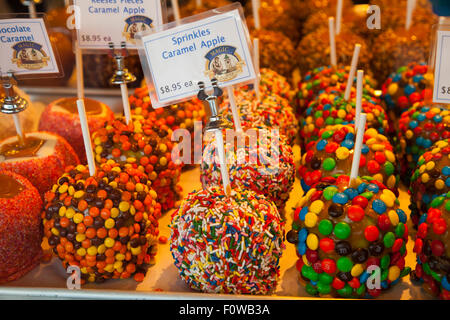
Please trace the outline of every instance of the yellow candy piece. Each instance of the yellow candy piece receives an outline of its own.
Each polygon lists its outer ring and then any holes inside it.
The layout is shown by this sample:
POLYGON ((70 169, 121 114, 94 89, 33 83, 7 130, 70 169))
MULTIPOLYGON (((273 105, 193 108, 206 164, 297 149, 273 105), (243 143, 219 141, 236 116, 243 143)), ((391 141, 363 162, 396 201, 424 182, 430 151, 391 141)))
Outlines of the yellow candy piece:
POLYGON ((423 173, 425 174, 422 174, 421 179, 423 183, 427 183, 430 179, 430 177, 427 173, 423 173))
POLYGON ((396 177, 393 175, 391 175, 388 179, 386 184, 388 188, 394 188, 396 186, 397 182, 396 177))
POLYGON ((98 249, 97 251, 97 247, 93 246, 92 246, 88 248, 87 251, 88 255, 93 256, 97 255, 98 249))
POLYGON ((110 229, 112 229, 115 225, 115 221, 111 218, 110 218, 106 220, 105 223, 105 228, 110 229))
POLYGON ((72 219, 75 214, 75 210, 73 208, 69 207, 69 209, 68 207, 65 214, 68 219, 72 219))
POLYGON ((348 158, 350 153, 349 149, 345 147, 339 147, 336 151, 336 155, 339 160, 344 160, 348 158))
POLYGON ((399 222, 399 218, 397 212, 396 214, 395 210, 391 210, 388 212, 388 216, 390 221, 393 226, 397 226, 399 222))
POLYGON ((426 169, 429 171, 433 170, 435 167, 435 162, 433 161, 431 161, 426 164, 426 169))
POLYGON ((376 143, 371 145, 371 149, 374 151, 383 151, 385 148, 386 147, 382 144, 378 144, 376 143))
POLYGON ((381 200, 385 203, 388 208, 391 207, 395 206, 394 205, 395 198, 391 198, 391 197, 385 194, 383 194, 380 196, 380 200, 381 200))
POLYGON ((440 180, 436 180, 435 185, 435 187, 439 190, 443 189, 445 186, 445 182, 443 180, 439 179, 440 180))
POLYGON ((392 282, 398 279, 400 275, 400 268, 398 266, 394 265, 389 268, 388 275, 388 279, 392 282))
POLYGON ((394 163, 396 162, 396 159, 394 153, 388 150, 386 150, 385 153, 386 158, 389 162, 394 163))
POLYGON ((76 240, 77 242, 81 242, 85 240, 86 239, 86 235, 84 234, 77 234, 76 236, 76 240))
POLYGON ((375 179, 375 180, 381 183, 385 182, 383 180, 383 175, 380 173, 376 174, 372 177, 375 179))
POLYGON ((113 247, 115 242, 114 239, 113 239, 109 237, 107 237, 104 242, 105 246, 109 248, 113 247))
POLYGON ((361 275, 363 273, 364 269, 362 265, 363 264, 356 264, 356 266, 355 264, 351 270, 351 274, 353 277, 357 277, 361 275))
POLYGON ((398 90, 398 84, 396 83, 392 83, 390 86, 389 84, 388 91, 391 96, 394 95, 395 95, 395 94, 398 90))
POLYGON ((412 138, 414 135, 413 131, 409 130, 407 130, 405 134, 405 135, 408 140, 412 138))
POLYGON ((82 247, 80 248, 76 251, 79 256, 85 256, 86 254, 86 249, 82 247))
POLYGON ((314 213, 317 214, 318 214, 323 210, 324 206, 324 205, 323 201, 319 200, 315 200, 314 203, 313 201, 309 207, 309 211, 314 213))
POLYGON ((119 206, 119 210, 123 212, 127 212, 129 210, 130 206, 129 202, 123 201, 121 202, 120 202, 119 206))
POLYGON ((344 119, 346 117, 347 113, 346 114, 345 110, 341 109, 339 110, 338 110, 337 114, 338 118, 344 119))
POLYGON ((81 223, 83 221, 84 217, 84 215, 80 213, 76 213, 73 217, 73 221, 77 224, 81 223))
POLYGON ((317 250, 319 243, 319 241, 317 235, 310 233, 307 238, 306 241, 307 247, 312 250, 317 250))
POLYGON ((310 228, 314 228, 312 227, 316 226, 318 219, 317 215, 311 212, 308 212, 305 216, 305 226, 310 228))

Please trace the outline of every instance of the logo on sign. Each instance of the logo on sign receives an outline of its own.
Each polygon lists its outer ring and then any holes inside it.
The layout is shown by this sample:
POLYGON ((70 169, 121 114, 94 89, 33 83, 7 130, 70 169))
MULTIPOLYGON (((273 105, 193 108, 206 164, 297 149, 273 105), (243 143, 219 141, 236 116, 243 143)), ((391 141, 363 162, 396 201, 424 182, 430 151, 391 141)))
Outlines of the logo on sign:
POLYGON ((125 26, 123 34, 127 41, 133 44, 136 44, 135 38, 136 34, 140 33, 144 33, 153 29, 153 20, 145 16, 137 15, 129 17, 125 21, 125 26))
POLYGON ((42 45, 34 42, 28 41, 23 42, 19 42, 13 46, 13 57, 12 62, 16 64, 20 68, 31 70, 37 70, 47 66, 50 59, 42 48, 42 45))
POLYGON ((219 46, 209 51, 205 56, 207 60, 206 65, 206 69, 205 74, 211 78, 216 78, 218 81, 223 82, 229 81, 235 79, 239 74, 243 72, 242 66, 245 64, 242 60, 240 56, 236 52, 236 48, 232 46, 219 46))

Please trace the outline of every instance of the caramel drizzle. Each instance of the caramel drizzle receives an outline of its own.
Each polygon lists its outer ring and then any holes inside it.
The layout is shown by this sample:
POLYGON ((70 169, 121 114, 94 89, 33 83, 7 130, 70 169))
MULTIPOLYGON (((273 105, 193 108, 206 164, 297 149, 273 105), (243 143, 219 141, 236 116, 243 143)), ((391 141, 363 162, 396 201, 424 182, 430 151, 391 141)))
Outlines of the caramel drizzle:
POLYGON ((45 142, 43 139, 32 137, 27 137, 23 140, 19 137, 15 141, 2 145, 0 151, 0 155, 5 157, 6 159, 10 159, 26 157, 31 157, 35 156, 45 142))
POLYGON ((0 175, 0 198, 13 198, 17 195, 24 190, 24 188, 22 184, 21 184, 13 178, 7 175, 1 174, 0 175))
MULTIPOLYGON (((64 98, 57 102, 58 106, 73 114, 77 114, 78 112, 76 101, 78 99, 74 98, 64 98)), ((85 99, 85 107, 87 115, 98 115, 102 113, 102 108, 100 103, 94 100, 90 99, 85 99)))

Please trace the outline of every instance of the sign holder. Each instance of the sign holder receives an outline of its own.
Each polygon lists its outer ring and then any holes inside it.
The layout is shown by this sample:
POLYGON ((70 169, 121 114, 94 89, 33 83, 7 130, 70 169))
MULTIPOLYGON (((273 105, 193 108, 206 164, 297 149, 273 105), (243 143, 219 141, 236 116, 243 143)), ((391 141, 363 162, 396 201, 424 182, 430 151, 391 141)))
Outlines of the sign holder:
POLYGON ((428 64, 428 73, 434 74, 433 81, 433 92, 432 101, 424 101, 427 103, 446 104, 450 104, 450 65, 448 62, 448 56, 450 53, 450 23, 448 19, 440 19, 438 24, 433 25, 432 31, 431 42, 432 43, 430 53, 428 64))
POLYGON ((199 82, 198 85, 200 89, 197 96, 199 100, 203 101, 207 101, 211 112, 211 115, 207 124, 204 130, 204 133, 210 132, 215 133, 216 141, 216 145, 219 157, 219 163, 222 179, 224 190, 226 195, 229 196, 231 190, 230 185, 230 181, 227 164, 226 163, 224 143, 223 134, 223 129, 231 128, 231 125, 218 114, 217 105, 216 99, 223 95, 223 91, 218 85, 217 79, 213 78, 211 81, 213 89, 213 93, 209 96, 205 91, 205 86, 204 82, 199 82))
POLYGON ((25 138, 20 121, 18 114, 23 111, 28 107, 28 102, 17 94, 14 89, 14 86, 17 82, 13 73, 9 71, 6 76, 1 76, 2 83, 6 93, 5 97, 0 99, 0 111, 5 114, 9 114, 12 115, 17 133, 19 138, 19 144, 23 145, 25 138))
POLYGON ((117 69, 111 79, 110 78, 110 83, 116 85, 120 85, 121 92, 123 103, 124 113, 127 125, 131 120, 131 115, 130 106, 128 98, 128 91, 127 84, 136 81, 136 77, 127 70, 124 66, 124 58, 128 55, 128 51, 126 48, 126 43, 124 42, 121 43, 121 48, 119 53, 115 53, 114 45, 111 41, 110 46, 110 54, 115 60, 117 65, 117 69))

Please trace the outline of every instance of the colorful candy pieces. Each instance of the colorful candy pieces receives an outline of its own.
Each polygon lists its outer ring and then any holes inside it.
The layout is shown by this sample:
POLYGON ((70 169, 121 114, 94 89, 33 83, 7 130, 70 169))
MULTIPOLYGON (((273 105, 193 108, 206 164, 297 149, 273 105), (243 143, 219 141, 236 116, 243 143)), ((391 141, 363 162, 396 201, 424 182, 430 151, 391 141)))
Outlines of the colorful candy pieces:
POLYGON ((410 269, 405 267, 406 243, 408 239, 407 216, 399 207, 399 201, 393 193, 375 180, 371 181, 359 179, 349 188, 349 176, 340 176, 318 184, 301 199, 295 211, 291 230, 287 235, 288 241, 296 245, 298 259, 297 268, 301 275, 301 282, 305 284, 307 293, 314 295, 340 297, 376 297, 383 291, 398 283, 400 279, 409 273, 410 269), (379 267, 381 288, 367 288, 367 279, 372 276, 373 266, 379 267))
POLYGON ((436 206, 437 201, 435 198, 450 191, 450 147, 449 140, 439 140, 419 158, 416 168, 411 179, 411 186, 410 190, 411 196, 411 218, 413 223, 417 227, 419 223, 420 216, 427 212, 431 205, 436 206))
POLYGON ((133 121, 129 125, 125 124, 124 119, 117 119, 111 123, 107 123, 105 127, 92 134, 94 153, 96 162, 100 164, 105 162, 111 159, 120 163, 128 163, 146 173, 152 182, 152 186, 158 194, 158 202, 160 202, 164 210, 168 210, 175 207, 182 188, 178 185, 181 172, 181 165, 171 159, 171 154, 174 144, 171 140, 172 130, 162 121, 158 121, 154 122, 149 119, 145 120, 141 117, 133 117, 133 121))
MULTIPOLYGON (((246 132, 241 137, 237 145, 234 142, 234 138, 231 143, 227 137, 233 137, 234 130, 226 130, 225 135, 227 141, 225 148, 230 179, 233 187, 252 190, 258 194, 262 194, 275 203, 281 215, 283 215, 285 204, 293 187, 295 176, 294 156, 291 148, 287 143, 285 137, 278 135, 274 136, 269 129, 253 129, 246 132)), ((212 139, 204 144, 201 168, 201 179, 204 190, 205 188, 216 185, 221 185, 221 176, 216 144, 216 140, 212 139)))
MULTIPOLYGON (((319 132, 328 126, 339 125, 354 124, 355 112, 355 98, 349 102, 345 101, 341 92, 329 87, 329 92, 325 92, 319 95, 308 107, 301 128, 300 135, 305 145, 312 141, 317 141, 319 138, 319 132)), ((366 128, 375 128, 379 133, 384 134, 389 131, 389 125, 387 120, 387 116, 383 108, 379 105, 369 96, 365 95, 362 104, 362 112, 367 114, 366 128)))
POLYGON ((429 293, 442 299, 446 300, 450 300, 450 241, 449 236, 450 198, 450 191, 434 199, 429 210, 420 217, 417 235, 415 241, 414 251, 417 255, 417 264, 415 269, 410 276, 412 280, 422 283, 423 288, 429 293))
POLYGON ((136 279, 143 279, 145 264, 152 263, 157 250, 158 220, 161 214, 161 206, 156 200, 158 194, 150 187, 151 183, 146 174, 136 169, 130 164, 120 165, 110 160, 99 167, 94 177, 89 176, 89 171, 85 166, 69 167, 67 171, 45 196, 45 208, 42 214, 44 234, 54 251, 62 261, 64 268, 73 265, 80 267, 82 280, 92 282, 102 282, 107 279, 129 278, 134 275, 136 279))
MULTIPOLYGON (((258 128, 262 129, 267 128, 274 129, 278 129, 281 135, 287 137, 289 144, 293 144, 297 136, 298 130, 298 124, 292 107, 289 101, 275 94, 269 93, 261 95, 261 100, 256 99, 255 92, 238 91, 236 95, 236 101, 237 107, 241 120, 241 124, 243 128, 258 128)), ((232 114, 228 99, 224 99, 224 101, 220 106, 220 111, 231 123, 233 120, 232 114)))
POLYGON ((183 201, 180 208, 172 214, 170 248, 181 277, 192 289, 210 293, 257 294, 270 294, 276 289, 279 273, 279 260, 284 249, 283 238, 283 225, 275 205, 263 196, 248 190, 232 189, 230 197, 226 197, 222 188, 212 187, 189 195, 183 201))
MULTIPOLYGON (((298 171, 301 179, 302 188, 307 191, 315 184, 322 180, 323 178, 336 176, 344 174, 350 174, 353 157, 355 136, 354 127, 351 125, 338 125, 321 130, 320 139, 312 142, 306 146, 307 152, 302 156, 301 165, 298 171)), ((395 173, 396 163, 396 158, 393 152, 393 148, 386 137, 378 133, 374 128, 366 130, 364 136, 359 171, 360 176, 375 180, 386 185, 391 190, 397 194, 397 178, 395 173)))
POLYGON ((396 72, 392 73, 382 86, 383 98, 389 111, 388 115, 394 120, 401 116, 402 113, 411 107, 417 102, 422 101, 432 95, 432 75, 428 73, 428 66, 424 63, 410 63, 409 65, 398 68, 396 72))
MULTIPOLYGON (((304 117, 307 108, 312 101, 321 93, 331 86, 344 92, 350 69, 350 67, 340 67, 336 69, 330 66, 323 66, 314 69, 305 74, 301 82, 298 83, 298 90, 296 96, 296 112, 299 117, 304 117)), ((374 97, 376 96, 375 90, 376 82, 370 76, 366 75, 364 77, 364 94, 374 97)))
MULTIPOLYGON (((403 113, 399 121, 399 159, 401 167, 401 176, 408 180, 411 175, 420 156, 437 141, 450 138, 450 112, 446 106, 424 106, 423 103, 416 103, 415 105, 403 113)), ((409 185, 409 180, 404 181, 409 185)))

